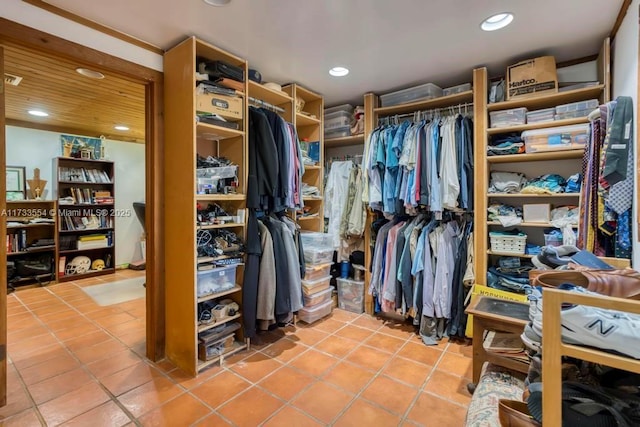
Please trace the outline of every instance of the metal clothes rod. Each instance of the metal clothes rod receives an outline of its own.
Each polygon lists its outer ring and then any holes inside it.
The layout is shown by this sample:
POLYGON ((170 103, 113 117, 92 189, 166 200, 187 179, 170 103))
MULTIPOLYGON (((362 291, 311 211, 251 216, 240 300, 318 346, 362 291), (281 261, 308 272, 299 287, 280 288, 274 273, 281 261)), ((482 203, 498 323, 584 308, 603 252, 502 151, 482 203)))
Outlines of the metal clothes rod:
MULTIPOLYGON (((378 122, 393 119, 398 119, 408 117, 416 117, 416 115, 430 115, 440 113, 463 114, 462 108, 464 109, 464 113, 468 115, 467 107, 473 107, 473 102, 467 103, 438 108, 427 110, 420 110, 409 113, 392 115, 388 115, 383 117, 379 117, 378 122)), ((469 112, 473 114, 473 111, 469 112)))
POLYGON ((263 107, 274 110, 281 113, 285 112, 284 108, 278 107, 267 102, 256 98, 250 97, 249 96, 249 101, 254 104, 258 106, 263 107))

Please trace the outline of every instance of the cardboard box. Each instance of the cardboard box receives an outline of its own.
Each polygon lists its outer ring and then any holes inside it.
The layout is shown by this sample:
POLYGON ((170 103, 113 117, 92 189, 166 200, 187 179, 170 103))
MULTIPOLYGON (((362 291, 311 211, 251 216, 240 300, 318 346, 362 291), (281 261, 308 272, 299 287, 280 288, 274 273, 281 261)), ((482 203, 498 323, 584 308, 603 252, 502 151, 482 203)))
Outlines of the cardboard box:
POLYGON ((550 223, 550 218, 551 204, 523 204, 523 222, 542 223, 550 223))
POLYGON ((205 93, 196 95, 196 110, 199 111, 213 114, 217 114, 229 120, 241 120, 243 117, 243 102, 242 98, 215 94, 205 93))
POLYGON ((555 59, 553 56, 545 56, 519 62, 507 68, 507 100, 533 97, 545 94, 554 93, 558 92, 558 84, 555 59))
MULTIPOLYGON (((471 293, 471 301, 478 295, 482 295, 507 300, 521 302, 528 302, 527 296, 523 294, 519 294, 492 288, 482 285, 474 284, 471 293)), ((465 334, 468 338, 473 338, 473 316, 469 315, 467 319, 465 334)))

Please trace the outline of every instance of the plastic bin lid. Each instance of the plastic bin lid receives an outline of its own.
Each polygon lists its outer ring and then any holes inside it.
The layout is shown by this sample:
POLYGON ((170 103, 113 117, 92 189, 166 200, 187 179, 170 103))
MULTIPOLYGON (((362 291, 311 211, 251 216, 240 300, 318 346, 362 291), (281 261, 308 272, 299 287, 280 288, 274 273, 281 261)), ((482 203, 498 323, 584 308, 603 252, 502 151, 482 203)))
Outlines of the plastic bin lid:
POLYGON ((312 281, 302 280, 302 286, 309 287, 313 287, 323 282, 330 281, 331 277, 332 276, 328 276, 312 281))
POLYGON ((323 309, 324 309, 332 304, 332 300, 330 299, 324 302, 313 306, 307 307, 303 307, 300 311, 307 313, 314 313, 323 309))
POLYGON ((559 134, 566 133, 589 133, 589 124, 579 124, 577 125, 573 125, 540 129, 526 131, 522 132, 522 138, 530 137, 535 136, 543 136, 559 134))
POLYGON ((326 263, 315 265, 311 265, 307 264, 305 267, 305 270, 310 271, 315 271, 323 269, 329 266, 330 267, 333 263, 329 262, 331 263, 326 263))

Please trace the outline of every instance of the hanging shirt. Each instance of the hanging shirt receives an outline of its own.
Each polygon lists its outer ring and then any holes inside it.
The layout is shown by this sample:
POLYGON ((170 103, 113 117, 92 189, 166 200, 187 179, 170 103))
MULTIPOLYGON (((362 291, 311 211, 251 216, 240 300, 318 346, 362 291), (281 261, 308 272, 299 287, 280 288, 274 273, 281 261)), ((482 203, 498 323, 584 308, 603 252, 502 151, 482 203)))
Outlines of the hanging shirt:
POLYGON ((460 189, 459 181, 457 171, 457 161, 455 139, 455 119, 447 118, 442 128, 443 132, 440 171, 441 180, 440 185, 442 197, 442 204, 445 209, 457 209, 457 201, 460 189))
POLYGON ((340 228, 343 210, 345 209, 347 194, 349 177, 353 163, 350 161, 337 161, 332 163, 325 190, 325 209, 324 213, 326 218, 329 218, 329 223, 327 233, 331 235, 334 248, 339 248, 341 239, 340 234, 340 228))

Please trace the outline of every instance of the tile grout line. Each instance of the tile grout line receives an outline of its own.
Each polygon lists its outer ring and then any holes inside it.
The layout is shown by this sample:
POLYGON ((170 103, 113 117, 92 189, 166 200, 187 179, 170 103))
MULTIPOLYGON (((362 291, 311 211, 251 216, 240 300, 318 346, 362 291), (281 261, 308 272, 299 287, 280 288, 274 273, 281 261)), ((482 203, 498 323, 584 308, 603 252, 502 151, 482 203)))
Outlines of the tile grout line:
MULTIPOLYGON (((136 426, 140 426, 136 419, 130 411, 118 400, 116 396, 112 394, 92 372, 88 369, 88 365, 81 361, 74 352, 69 349, 65 344, 64 341, 60 340, 56 333, 44 322, 34 313, 28 307, 28 309, 37 320, 39 322, 48 330, 49 330, 54 337, 57 342, 62 345, 72 358, 78 362, 80 366, 100 387, 104 391, 111 401, 113 401, 130 419, 136 426)), ((46 290, 60 300, 65 304, 70 307, 81 315, 81 316, 86 317, 67 302, 49 289, 45 288, 46 290)), ((106 402, 103 402, 98 405, 67 420, 65 422, 71 421, 73 419, 85 414, 90 411, 102 405, 106 402)), ((31 400, 33 401, 38 413, 42 418, 44 420, 39 410, 39 406, 35 404, 35 402, 30 392, 29 393, 27 387, 27 391, 31 400)), ((125 345, 131 352, 131 347, 125 345)), ((70 283, 77 287, 74 282, 70 283)), ((106 329, 99 325, 98 326, 102 329, 106 329)), ((55 378, 57 375, 50 378, 55 378)), ((91 318, 87 320, 92 321, 91 318)), ((65 373, 61 373, 60 375, 65 373)))

